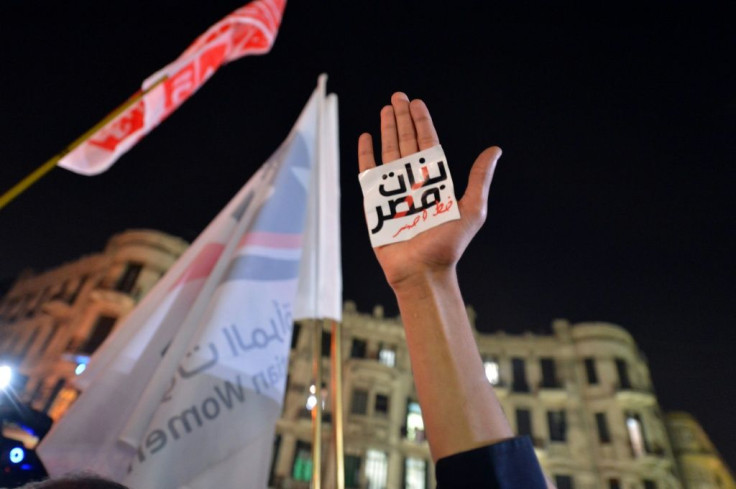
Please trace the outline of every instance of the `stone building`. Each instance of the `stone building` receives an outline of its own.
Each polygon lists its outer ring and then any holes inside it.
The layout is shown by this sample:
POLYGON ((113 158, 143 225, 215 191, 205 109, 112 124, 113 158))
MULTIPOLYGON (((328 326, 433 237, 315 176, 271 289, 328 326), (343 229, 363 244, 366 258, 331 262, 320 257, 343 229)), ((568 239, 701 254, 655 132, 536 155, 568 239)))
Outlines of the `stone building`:
MULTIPOLYGON (((573 325, 563 320, 554 321, 552 335, 475 333, 487 377, 494 386, 506 414, 518 433, 531 436, 543 468, 559 489, 683 489, 660 407, 654 393, 646 361, 630 335, 621 327, 606 323, 581 323, 573 325)), ((380 306, 371 314, 362 314, 348 301, 343 320, 344 391, 346 488, 433 488, 433 469, 412 379, 407 348, 399 318, 384 318, 380 306)), ((311 331, 296 328, 294 338, 289 382, 283 416, 278 425, 271 479, 274 487, 306 488, 311 469, 311 425, 307 402, 317 390, 311 380, 311 331)), ((326 402, 324 446, 329 446, 330 402, 326 402)), ((331 459, 323 457, 325 474, 332 474, 331 459)), ((329 358, 323 358, 325 372, 329 372, 329 358)), ((470 320, 475 325, 475 314, 469 309, 470 320)), ((323 344, 330 344, 325 330, 323 344)))
MULTIPOLYGON (((494 386, 506 415, 517 432, 531 437, 545 472, 562 489, 736 489, 731 473, 696 421, 684 412, 663 416, 654 392, 646 360, 624 328, 612 324, 593 322, 573 324, 557 319, 549 335, 475 332, 486 376, 494 386)), ((12 365, 16 373, 12 388, 20 400, 58 420, 79 394, 66 381, 82 370, 89 357, 113 329, 119 317, 126 315, 185 250, 186 242, 153 230, 132 230, 112 237, 104 251, 36 275, 23 273, 0 302, 0 363, 12 365)), ((350 488, 424 489, 434 487, 434 475, 400 319, 385 316, 379 305, 369 314, 358 312, 354 303, 346 302, 342 327, 345 487, 350 488)), ((323 487, 334 487, 334 453, 330 441, 332 418, 329 385, 329 330, 322 329, 324 384, 318 388, 311 375, 313 324, 295 324, 283 416, 278 422, 270 471, 270 485, 274 488, 307 489, 312 470, 311 406, 323 401, 323 487)), ((469 318, 475 328, 475 313, 468 307, 469 318)))
POLYGON ((680 468, 684 486, 689 489, 736 489, 736 482, 732 474, 705 432, 693 416, 684 412, 672 412, 666 414, 666 423, 671 437, 674 454, 680 468))
POLYGON ((83 370, 90 356, 113 329, 118 319, 128 313, 188 247, 185 241, 157 231, 145 230, 130 230, 112 237, 101 253, 93 254, 36 275, 28 272, 21 275, 0 302, 0 351, 3 363, 14 368, 14 382, 12 387, 21 401, 57 419, 77 397, 77 391, 67 386, 67 380, 83 370))

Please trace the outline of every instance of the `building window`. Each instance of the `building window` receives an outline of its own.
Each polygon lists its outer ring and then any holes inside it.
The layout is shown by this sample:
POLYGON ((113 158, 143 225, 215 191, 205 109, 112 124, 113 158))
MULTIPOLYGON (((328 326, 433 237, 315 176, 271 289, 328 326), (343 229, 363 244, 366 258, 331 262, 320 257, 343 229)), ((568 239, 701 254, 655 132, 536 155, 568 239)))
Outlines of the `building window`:
POLYGON ((590 357, 584 359, 584 363, 587 379, 588 384, 593 385, 598 384, 598 377, 594 358, 590 357))
POLYGON ((351 455, 344 455, 344 466, 345 488, 348 489, 358 489, 360 486, 360 473, 361 459, 359 456, 351 455))
POLYGON ((557 489, 574 489, 574 486, 572 477, 568 475, 555 475, 554 478, 557 489))
POLYGON ((31 315, 38 313, 43 305, 47 302, 50 292, 50 287, 45 287, 40 295, 39 295, 31 313, 31 315))
POLYGON ((516 413, 517 435, 521 436, 525 435, 532 436, 532 432, 531 415, 529 409, 516 409, 516 413))
POLYGON ((278 459, 279 452, 281 441, 281 435, 276 434, 274 438, 271 463, 269 473, 269 479, 268 486, 275 486, 275 473, 276 463, 278 459))
POLYGON ((626 362, 622 359, 616 357, 615 362, 619 380, 619 389, 631 389, 631 384, 628 372, 628 367, 626 362))
POLYGON ((643 426, 640 418, 638 414, 632 413, 626 413, 626 425, 631 447, 632 453, 635 457, 639 457, 645 454, 646 450, 645 445, 645 439, 643 426))
POLYGON ((352 341, 351 350, 351 358, 365 358, 366 356, 367 343, 363 340, 354 338, 352 341))
POLYGON ((58 421, 68 410, 78 397, 80 392, 75 389, 70 387, 65 387, 63 379, 59 379, 53 389, 45 405, 42 410, 48 414, 54 421, 58 421))
POLYGON ((491 358, 484 358, 483 363, 485 375, 489 382, 493 385, 498 385, 500 382, 500 375, 499 364, 495 359, 491 358))
POLYGON ((370 449, 366 453, 366 473, 367 489, 386 489, 388 469, 388 458, 386 452, 370 449))
POLYGON ((19 356, 22 358, 26 356, 33 344, 37 338, 39 333, 39 328, 35 328, 31 333, 28 339, 22 348, 19 356))
POLYGON ((125 293, 130 293, 133 289, 140 274, 143 268, 143 264, 132 262, 126 264, 125 269, 119 279, 114 288, 116 290, 125 293))
POLYGON ((297 346, 301 329, 301 324, 297 323, 293 323, 292 328, 291 346, 289 347, 294 350, 297 346))
POLYGON ((550 441, 557 442, 565 442, 567 429, 566 422, 566 414, 564 410, 557 411, 548 411, 547 414, 550 441))
POLYGON ((75 302, 84 285, 88 279, 88 275, 83 275, 79 280, 74 290, 71 294, 67 299, 67 304, 71 305, 75 302))
POLYGON ((409 457, 405 459, 403 489, 426 489, 427 485, 427 464, 425 460, 419 458, 409 457))
POLYGON ((515 392, 529 392, 529 387, 526 379, 525 366, 525 362, 523 358, 512 358, 512 374, 513 378, 512 389, 515 392))
POLYGON ((360 414, 364 415, 367 411, 367 403, 368 395, 367 391, 360 389, 354 389, 352 394, 351 407, 351 414, 360 414))
POLYGON ((377 394, 375 398, 374 410, 376 414, 385 415, 388 413, 389 405, 389 396, 382 394, 377 394))
POLYGON ((313 465, 311 451, 311 443, 297 440, 292 470, 292 479, 296 481, 301 481, 308 482, 312 480, 313 465))
POLYGON ((331 349, 331 341, 332 337, 331 332, 325 331, 323 329, 321 340, 321 357, 330 357, 331 349))
POLYGON ((425 430, 420 406, 418 402, 409 400, 407 404, 406 425, 406 438, 411 441, 421 442, 425 440, 425 430))
POLYGON ((540 361, 542 373, 542 388, 556 388, 561 387, 557 377, 556 366, 554 358, 542 358, 540 361))
POLYGON ((112 330, 117 320, 117 317, 102 315, 98 317, 98 318, 87 340, 80 349, 78 353, 90 355, 102 344, 112 330))
POLYGON ((644 482, 644 489, 657 489, 657 485, 655 481, 646 479, 642 482, 644 482))
POLYGON ((396 355, 395 347, 391 346, 381 345, 379 350, 378 359, 379 363, 383 364, 390 367, 395 367, 396 355))
POLYGON ((59 328, 55 323, 51 329, 46 336, 44 340, 39 349, 39 354, 43 354, 46 350, 55 336, 59 329, 59 328))
POLYGON ((23 308, 21 313, 20 314, 21 316, 30 317, 32 314, 33 306, 32 304, 33 294, 27 294, 24 299, 23 302, 23 308))
POLYGON ((61 286, 58 287, 50 298, 50 300, 60 300, 63 298, 66 291, 68 287, 68 281, 64 281, 61 286))
POLYGON ((596 423, 598 432, 599 442, 602 444, 606 444, 611 442, 610 434, 605 413, 601 412, 595 414, 596 423))
POLYGON ((611 489, 621 489, 620 483, 619 479, 612 478, 608 480, 608 488, 611 489))

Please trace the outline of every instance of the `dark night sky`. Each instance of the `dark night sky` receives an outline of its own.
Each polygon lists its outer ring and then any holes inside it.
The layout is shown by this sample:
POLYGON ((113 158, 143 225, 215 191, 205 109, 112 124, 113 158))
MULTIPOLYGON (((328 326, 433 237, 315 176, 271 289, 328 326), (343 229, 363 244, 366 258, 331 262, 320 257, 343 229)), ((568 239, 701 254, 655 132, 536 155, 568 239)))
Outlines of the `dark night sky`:
MULTIPOLYGON (((648 357, 655 385, 664 410, 688 410, 699 419, 730 465, 736 469, 736 425, 730 411, 736 399, 732 384, 736 278, 734 213, 736 78, 733 71, 736 37, 724 10, 699 1, 696 11, 684 6, 606 12, 595 16, 557 5, 543 9, 531 3, 513 12, 487 2, 441 7, 425 2, 311 2, 290 0, 274 51, 266 56, 244 58, 221 69, 190 101, 100 177, 86 178, 57 168, 0 213, 0 281, 6 283, 25 267, 41 270, 101 249, 110 235, 131 228, 156 228, 191 241, 285 137, 323 71, 329 74, 328 88, 340 96, 344 294, 366 312, 379 302, 395 314, 395 304, 372 254, 364 226, 355 157, 356 137, 365 129, 377 134, 379 109, 398 88, 428 102, 460 191, 474 157, 487 145, 498 144, 505 150, 492 189, 488 222, 459 265, 466 300, 476 308, 481 330, 548 332, 553 318, 610 321, 628 328, 648 357)), ((137 89, 143 79, 175 58, 207 27, 241 5, 241 1, 200 2, 196 8, 184 2, 62 2, 9 0, 0 5, 0 191, 4 191, 82 133, 137 89)))

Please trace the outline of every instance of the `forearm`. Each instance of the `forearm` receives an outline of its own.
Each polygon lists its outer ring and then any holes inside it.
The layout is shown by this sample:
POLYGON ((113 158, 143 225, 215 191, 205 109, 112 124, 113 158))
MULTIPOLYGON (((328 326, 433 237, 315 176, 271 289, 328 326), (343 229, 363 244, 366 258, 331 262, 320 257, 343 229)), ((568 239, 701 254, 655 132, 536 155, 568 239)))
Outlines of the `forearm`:
POLYGON ((448 268, 438 272, 430 272, 394 287, 406 334, 416 386, 432 455, 434 460, 477 447, 497 442, 514 436, 492 388, 485 375, 457 280, 455 268, 448 268))

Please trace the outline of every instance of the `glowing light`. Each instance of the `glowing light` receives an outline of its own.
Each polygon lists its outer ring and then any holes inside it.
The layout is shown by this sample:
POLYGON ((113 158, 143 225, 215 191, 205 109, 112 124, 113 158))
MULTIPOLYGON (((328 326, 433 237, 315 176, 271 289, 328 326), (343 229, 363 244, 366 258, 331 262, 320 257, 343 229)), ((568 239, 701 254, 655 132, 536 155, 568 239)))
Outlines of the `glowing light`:
POLYGON ((306 409, 311 411, 316 405, 317 404, 317 400, 315 395, 310 395, 307 400, 306 405, 306 409))
POLYGON ((8 365, 0 366, 0 389, 5 389, 10 385, 12 378, 12 370, 8 365))
POLYGON ((306 404, 306 409, 310 411, 315 407, 317 403, 316 392, 316 387, 313 383, 309 388, 310 395, 308 397, 306 404))
POLYGON ((75 374, 78 375, 79 375, 84 372, 86 368, 86 364, 82 363, 80 363, 76 366, 75 370, 75 374))
POLYGON ((24 460, 25 456, 25 452, 23 448, 19 447, 15 447, 10 450, 9 455, 9 459, 11 463, 15 464, 19 464, 24 460))
POLYGON ((485 360, 484 363, 484 368, 486 377, 492 385, 498 385, 500 379, 499 372, 499 367, 498 363, 492 360, 485 360))

